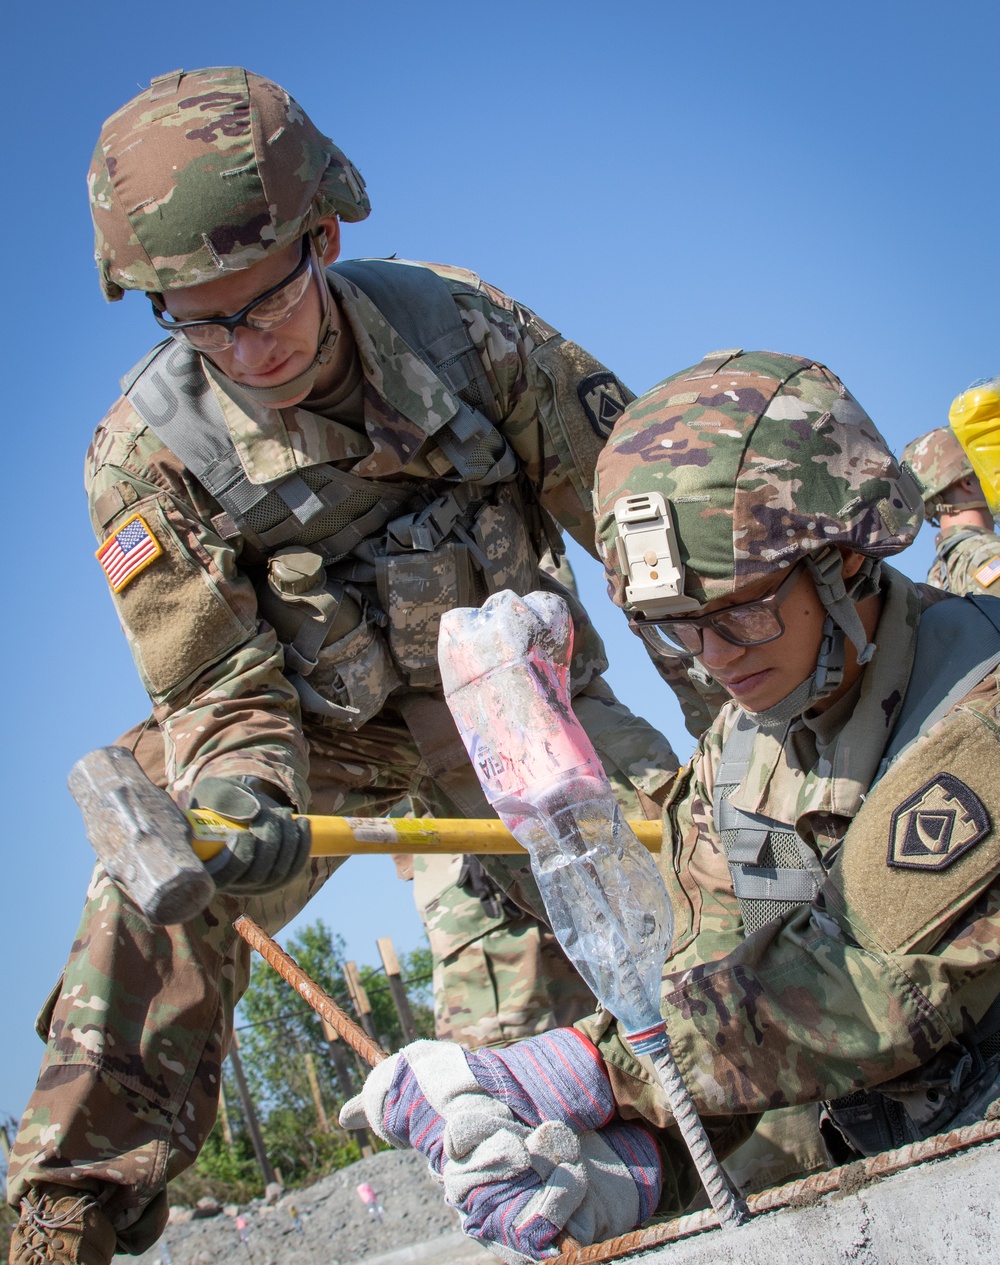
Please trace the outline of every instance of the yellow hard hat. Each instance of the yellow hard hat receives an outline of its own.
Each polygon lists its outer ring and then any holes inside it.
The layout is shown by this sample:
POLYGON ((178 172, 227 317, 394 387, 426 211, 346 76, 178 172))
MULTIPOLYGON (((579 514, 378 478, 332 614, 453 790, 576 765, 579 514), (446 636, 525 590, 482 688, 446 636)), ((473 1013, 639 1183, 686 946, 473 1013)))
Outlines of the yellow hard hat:
POLYGON ((949 411, 949 420, 955 434, 966 453, 979 479, 994 517, 1000 516, 1000 375, 977 380, 954 400, 949 411))

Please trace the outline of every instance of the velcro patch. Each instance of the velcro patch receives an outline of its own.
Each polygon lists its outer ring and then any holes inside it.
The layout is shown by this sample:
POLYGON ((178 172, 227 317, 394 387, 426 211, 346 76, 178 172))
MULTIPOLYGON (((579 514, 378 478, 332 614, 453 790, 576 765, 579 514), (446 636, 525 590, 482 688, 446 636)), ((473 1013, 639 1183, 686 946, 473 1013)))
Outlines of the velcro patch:
POLYGON ((893 813, 890 822, 887 864, 895 868, 940 871, 945 869, 982 839, 991 829, 990 816, 978 796, 962 781, 948 773, 939 773, 899 805, 893 813))
POLYGON ((580 402, 595 433, 604 440, 609 436, 617 420, 628 404, 629 398, 616 376, 608 370, 590 374, 579 382, 577 389, 580 402))
POLYGON ((973 578, 983 587, 990 587, 1000 576, 1000 555, 993 558, 974 573, 973 578))
POLYGON ((105 540, 95 554, 103 569, 113 592, 119 593, 143 570, 162 555, 162 548, 143 517, 139 514, 135 514, 105 540))
MULTIPOLYGON (((1000 778, 996 773, 1000 751, 1000 731, 969 697, 911 747, 872 789, 846 835, 823 890, 829 911, 862 942, 888 953, 928 953, 961 914, 1000 876, 1000 833, 989 822, 1000 821, 1000 778), (928 780, 929 769, 949 770, 928 780)), ((990 711, 997 697, 986 688, 984 707, 990 711)))

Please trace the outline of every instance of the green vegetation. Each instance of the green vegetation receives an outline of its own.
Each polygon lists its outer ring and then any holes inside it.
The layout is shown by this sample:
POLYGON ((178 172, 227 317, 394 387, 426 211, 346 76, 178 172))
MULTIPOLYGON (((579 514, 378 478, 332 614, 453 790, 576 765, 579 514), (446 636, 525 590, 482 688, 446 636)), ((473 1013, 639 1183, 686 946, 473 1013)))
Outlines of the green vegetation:
MULTIPOLYGON (((318 1017, 261 958, 254 956, 250 986, 240 1004, 236 1022, 241 1058, 269 1158, 287 1187, 301 1186, 360 1158, 358 1143, 341 1129, 336 1119, 349 1091, 341 1083, 318 1017), (327 1125, 321 1121, 310 1080, 310 1059, 327 1125)), ((225 1106, 195 1165, 170 1184, 171 1203, 194 1205, 200 1197, 211 1196, 222 1202, 244 1202, 264 1192, 231 1069, 227 1065, 224 1076, 225 1106), (226 1140, 226 1121, 232 1142, 226 1140)), ((312 978, 357 1020, 344 980, 344 942, 319 920, 289 939, 284 948, 312 978)), ((400 956, 400 966, 419 1035, 433 1037, 433 1014, 430 994, 431 954, 427 947, 400 956)), ((359 965, 359 974, 370 1001, 375 1029, 383 1046, 396 1050, 404 1041, 383 969, 359 965)), ((368 1068, 345 1046, 355 1093, 368 1068)))

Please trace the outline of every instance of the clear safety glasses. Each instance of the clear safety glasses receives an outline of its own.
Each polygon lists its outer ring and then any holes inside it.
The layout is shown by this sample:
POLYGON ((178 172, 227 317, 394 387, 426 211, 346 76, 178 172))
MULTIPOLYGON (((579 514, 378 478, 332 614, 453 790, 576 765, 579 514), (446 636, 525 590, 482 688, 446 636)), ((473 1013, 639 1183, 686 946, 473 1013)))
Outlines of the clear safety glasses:
POLYGON ((233 346, 236 328, 245 327, 257 330, 268 331, 278 328, 288 321, 305 298, 312 275, 311 265, 312 253, 309 237, 304 236, 301 259, 292 272, 277 284, 258 296, 238 312, 230 316, 178 321, 173 319, 153 302, 154 316, 158 324, 176 338, 185 341, 199 352, 219 352, 233 346))
POLYGON ((639 616, 632 616, 630 623, 659 655, 669 658, 697 656, 703 651, 703 628, 708 628, 729 643, 740 646, 764 644, 780 637, 785 631, 779 608, 797 582, 805 563, 804 559, 795 565, 773 593, 763 598, 734 605, 706 615, 690 618, 644 620, 639 616))

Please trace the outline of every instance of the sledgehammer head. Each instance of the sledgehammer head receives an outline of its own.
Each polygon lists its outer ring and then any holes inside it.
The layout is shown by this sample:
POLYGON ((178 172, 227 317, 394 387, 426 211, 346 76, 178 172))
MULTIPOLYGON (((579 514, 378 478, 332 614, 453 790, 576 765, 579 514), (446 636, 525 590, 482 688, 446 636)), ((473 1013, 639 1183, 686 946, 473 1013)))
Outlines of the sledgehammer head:
POLYGON ((213 882, 192 849, 189 821, 167 793, 149 780, 130 751, 112 745, 92 751, 77 762, 68 778, 69 788, 83 814, 87 836, 108 873, 151 923, 164 925, 185 922, 202 912, 216 891, 213 882))

